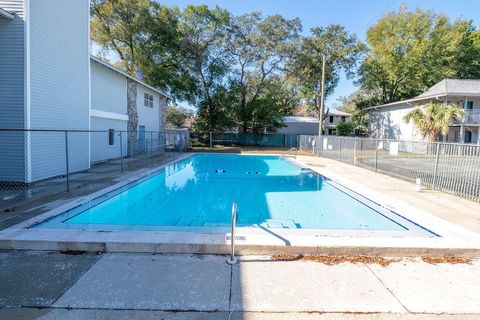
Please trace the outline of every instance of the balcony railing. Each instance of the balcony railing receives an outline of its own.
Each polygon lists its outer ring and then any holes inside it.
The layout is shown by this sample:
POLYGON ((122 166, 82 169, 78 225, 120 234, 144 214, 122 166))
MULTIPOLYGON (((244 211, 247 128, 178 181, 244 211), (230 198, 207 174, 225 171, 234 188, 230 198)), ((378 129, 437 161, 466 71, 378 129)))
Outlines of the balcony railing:
POLYGON ((470 111, 466 111, 465 117, 463 119, 457 120, 454 121, 455 124, 480 124, 480 110, 468 110, 470 111))

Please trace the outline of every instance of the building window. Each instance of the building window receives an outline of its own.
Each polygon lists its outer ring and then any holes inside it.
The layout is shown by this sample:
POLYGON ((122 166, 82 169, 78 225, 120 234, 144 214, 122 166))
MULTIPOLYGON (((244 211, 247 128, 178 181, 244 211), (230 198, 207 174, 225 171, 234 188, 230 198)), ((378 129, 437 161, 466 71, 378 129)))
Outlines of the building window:
POLYGON ((113 146, 115 141, 114 129, 109 129, 108 134, 108 140, 109 146, 113 146))
POLYGON ((473 101, 467 101, 466 104, 466 109, 468 110, 472 110, 473 108, 473 101))
POLYGON ((146 93, 144 93, 144 106, 147 107, 153 108, 153 95, 146 93))
POLYGON ((341 120, 342 118, 342 122, 345 122, 346 121, 346 117, 344 116, 342 116, 341 120))
POLYGON ((334 122, 334 116, 330 116, 329 118, 329 122, 332 123, 334 122))

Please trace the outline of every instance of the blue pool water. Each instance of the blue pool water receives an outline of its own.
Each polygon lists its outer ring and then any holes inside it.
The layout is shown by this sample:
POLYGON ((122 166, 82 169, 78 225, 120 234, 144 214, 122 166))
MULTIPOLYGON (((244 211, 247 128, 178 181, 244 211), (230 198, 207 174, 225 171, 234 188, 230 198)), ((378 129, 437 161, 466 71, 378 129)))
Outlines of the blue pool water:
POLYGON ((36 226, 38 228, 61 228, 95 230, 154 230, 159 227, 229 227, 231 223, 231 207, 233 202, 238 202, 238 226, 247 226, 273 228, 308 229, 367 230, 403 231, 418 227, 400 216, 384 211, 372 202, 336 184, 322 176, 308 169, 302 168, 291 161, 277 156, 262 156, 207 154, 199 154, 170 165, 143 181, 122 188, 78 207, 36 226))

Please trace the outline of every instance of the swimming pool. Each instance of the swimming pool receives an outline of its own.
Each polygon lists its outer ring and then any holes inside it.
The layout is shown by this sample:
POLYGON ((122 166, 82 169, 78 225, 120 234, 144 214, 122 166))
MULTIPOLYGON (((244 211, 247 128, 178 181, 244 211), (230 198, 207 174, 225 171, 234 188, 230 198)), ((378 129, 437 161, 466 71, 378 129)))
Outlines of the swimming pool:
POLYGON ((425 236, 433 236, 431 232, 398 214, 392 212, 307 168, 303 167, 292 160, 278 156, 264 156, 225 154, 196 154, 183 160, 166 166, 163 170, 98 197, 34 226, 34 228, 96 230, 104 231, 127 230, 202 230, 207 231, 226 229, 231 225, 231 208, 233 201, 238 203, 237 226, 276 229, 315 229, 336 230, 404 232, 425 236))

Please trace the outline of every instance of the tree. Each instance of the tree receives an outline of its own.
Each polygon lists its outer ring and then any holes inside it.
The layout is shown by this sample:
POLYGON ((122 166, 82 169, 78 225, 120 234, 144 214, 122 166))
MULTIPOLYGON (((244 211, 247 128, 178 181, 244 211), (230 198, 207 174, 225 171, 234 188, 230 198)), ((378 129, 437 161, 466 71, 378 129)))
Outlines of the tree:
POLYGON ((231 122, 230 119, 225 119, 229 114, 224 111, 226 107, 224 98, 228 98, 227 91, 229 87, 227 76, 230 65, 224 47, 228 32, 227 32, 231 17, 228 11, 216 7, 210 10, 206 5, 194 6, 189 4, 182 13, 179 27, 184 43, 185 66, 189 71, 193 80, 190 86, 190 99, 198 109, 195 129, 203 134, 210 132, 216 132, 224 130, 226 124, 231 122))
POLYGON ((341 105, 338 109, 351 115, 350 121, 353 126, 353 135, 358 136, 366 136, 368 133, 368 113, 363 109, 368 106, 368 95, 360 89, 346 97, 341 97, 338 99, 341 105))
POLYGON ((417 95, 429 87, 445 78, 463 78, 478 77, 480 52, 474 45, 474 28, 471 21, 459 20, 451 23, 445 15, 419 9, 411 12, 403 5, 399 10, 388 14, 382 18, 372 27, 367 31, 367 41, 369 49, 368 55, 363 61, 359 71, 359 83, 362 89, 373 94, 372 104, 382 104, 396 101, 417 95))
POLYGON ((178 25, 179 13, 178 9, 163 6, 152 0, 91 0, 91 37, 103 50, 112 51, 117 54, 120 60, 115 64, 132 76, 137 76, 138 72, 142 74, 146 82, 154 86, 162 89, 174 96, 184 99, 186 98, 185 92, 189 87, 191 80, 187 70, 183 68, 184 57, 182 53, 181 34, 177 31, 178 25))
POLYGON ((343 136, 350 136, 354 134, 354 130, 355 126, 352 122, 343 122, 343 121, 335 123, 336 135, 343 136))
POLYGON ((166 122, 171 125, 178 127, 184 125, 186 120, 189 116, 190 115, 189 111, 184 108, 177 106, 168 106, 166 110, 166 122))
MULTIPOLYGON (((289 90, 284 86, 278 84, 278 75, 282 73, 286 63, 293 54, 301 27, 299 19, 288 20, 279 15, 274 15, 263 19, 260 13, 255 12, 234 18, 229 29, 230 35, 226 44, 226 49, 233 63, 233 68, 230 75, 232 84, 235 89, 233 93, 237 95, 237 100, 235 104, 236 114, 236 120, 244 132, 252 131, 256 132, 266 129, 261 127, 260 123, 265 124, 269 127, 276 122, 275 113, 268 111, 269 106, 273 109, 277 109, 279 102, 269 86, 274 83, 277 95, 283 89, 289 90), (270 124, 268 120, 269 115, 273 116, 270 124), (262 121, 258 118, 262 114, 262 121)), ((286 96, 281 92, 282 97, 286 96)))
POLYGON ((422 136, 432 142, 438 140, 441 134, 445 135, 448 134, 449 126, 452 121, 457 119, 461 119, 465 114, 464 110, 458 106, 453 104, 430 103, 422 107, 416 108, 405 115, 404 120, 408 124, 411 120, 416 125, 422 136))
POLYGON ((289 67, 289 71, 297 78, 300 85, 300 96, 306 102, 307 109, 313 110, 319 115, 320 107, 320 76, 322 73, 322 55, 326 54, 325 83, 325 96, 330 95, 338 84, 342 70, 349 78, 353 77, 357 62, 365 49, 364 45, 358 40, 356 36, 347 32, 343 26, 332 24, 326 27, 316 27, 311 30, 311 35, 303 38, 300 49, 296 54, 294 59, 289 67))

